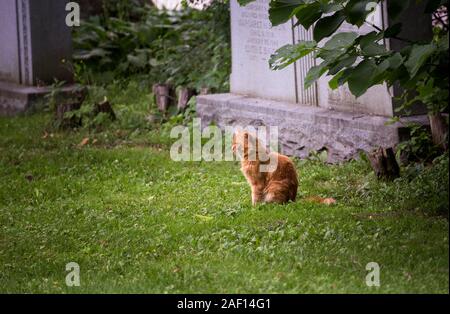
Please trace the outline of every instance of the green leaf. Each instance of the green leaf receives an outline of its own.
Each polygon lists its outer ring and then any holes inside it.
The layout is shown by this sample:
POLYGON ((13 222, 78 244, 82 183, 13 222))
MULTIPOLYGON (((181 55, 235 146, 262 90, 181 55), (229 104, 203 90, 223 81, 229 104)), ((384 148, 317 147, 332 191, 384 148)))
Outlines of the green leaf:
POLYGON ((252 2, 257 1, 255 0, 237 0, 240 5, 240 6, 244 6, 252 2))
POLYGON ((327 63, 325 62, 320 63, 322 64, 313 67, 309 70, 305 78, 304 87, 304 89, 308 89, 311 85, 325 73, 327 69, 327 63))
POLYGON ((373 9, 371 11, 370 8, 369 3, 373 3, 375 1, 371 0, 350 0, 348 4, 346 5, 345 9, 346 17, 346 21, 353 25, 355 25, 359 27, 364 24, 365 21, 367 17, 367 15, 371 13, 373 9))
POLYGON ((340 60, 330 68, 328 74, 330 75, 334 75, 340 71, 344 68, 350 67, 356 62, 357 56, 355 55, 349 55, 340 60))
POLYGON ((93 48, 92 50, 88 51, 76 51, 74 54, 74 59, 81 60, 86 60, 97 57, 103 58, 110 54, 110 52, 104 49, 100 48, 93 48))
POLYGON ((401 32, 402 28, 402 23, 397 23, 387 28, 384 32, 384 38, 391 38, 396 36, 401 32))
POLYGON ((346 83, 348 80, 350 76, 353 72, 354 71, 354 67, 350 67, 346 69, 337 74, 339 74, 338 81, 338 85, 340 86, 346 83), (343 73, 341 74, 340 74, 341 72, 343 73))
POLYGON ((396 69, 402 65, 404 60, 403 56, 399 53, 397 52, 395 53, 387 59, 389 63, 389 68, 392 69, 396 69))
POLYGON ((381 32, 375 32, 375 31, 362 36, 360 36, 359 40, 362 53, 365 56, 381 56, 385 55, 389 53, 384 46, 385 45, 378 44, 378 41, 383 37, 383 33, 381 32))
POLYGON ((431 44, 421 45, 414 45, 411 50, 408 60, 404 63, 411 77, 414 77, 422 66, 423 66, 428 59, 436 50, 436 46, 432 43, 431 44))
POLYGON ((140 54, 136 55, 128 54, 127 57, 127 59, 130 63, 131 64, 139 68, 142 68, 146 66, 147 62, 147 58, 145 54, 140 54))
POLYGON ((364 35, 361 35, 358 39, 358 40, 361 46, 367 45, 375 41, 375 42, 381 40, 383 37, 383 33, 374 31, 371 32, 364 35))
POLYGON ((368 56, 370 57, 384 55, 389 53, 386 49, 384 45, 377 44, 376 42, 372 42, 364 46, 361 46, 362 50, 364 56, 368 56))
POLYGON ((438 48, 442 51, 446 51, 448 54, 449 44, 449 34, 447 31, 446 35, 441 37, 438 42, 438 48))
POLYGON ((284 23, 288 21, 294 14, 295 9, 305 1, 301 0, 278 0, 276 1, 271 1, 269 5, 269 18, 272 24, 272 26, 276 26, 284 23))
POLYGON ((323 49, 331 50, 336 49, 347 48, 353 44, 358 35, 356 32, 344 32, 336 34, 331 38, 331 39, 327 41, 323 47, 323 49))
POLYGON ((331 39, 326 42, 322 49, 321 48, 316 56, 328 62, 329 65, 333 64, 335 65, 344 59, 350 56, 346 51, 354 44, 355 40, 358 36, 355 32, 345 32, 339 33, 334 35, 331 39))
POLYGON ((329 82, 329 87, 333 90, 337 89, 341 84, 340 83, 340 78, 343 76, 344 72, 345 71, 341 71, 335 75, 329 82))
POLYGON ((334 49, 330 50, 326 49, 320 49, 318 55, 317 53, 317 57, 322 59, 330 63, 330 64, 335 62, 346 54, 346 50, 344 49, 334 49))
POLYGON ((316 49, 317 45, 316 41, 301 41, 294 45, 289 44, 281 47, 270 57, 269 62, 271 69, 275 70, 279 70, 284 68, 312 52, 316 49))
POLYGON ((342 5, 343 4, 336 4, 332 3, 328 4, 321 3, 322 9, 321 7, 322 12, 326 14, 329 13, 338 11, 343 8, 342 5))
POLYGON ((315 3, 309 4, 304 4, 300 6, 298 6, 296 10, 295 9, 294 14, 298 20, 295 26, 300 25, 302 25, 305 29, 309 29, 322 15, 322 6, 320 3, 316 2, 315 3))
POLYGON ((374 61, 370 59, 364 60, 355 67, 348 78, 349 89, 356 98, 364 94, 371 85, 372 87, 372 76, 376 70, 376 66, 374 61))
POLYGON ((345 19, 345 16, 342 10, 338 11, 331 16, 328 16, 321 19, 317 22, 314 28, 313 35, 315 41, 318 42, 324 38, 329 36, 335 32, 338 29, 345 19))
POLYGON ((386 80, 386 79, 392 72, 390 68, 389 62, 381 62, 380 64, 376 64, 376 69, 373 73, 372 78, 372 84, 375 85, 375 84, 379 84, 386 80))

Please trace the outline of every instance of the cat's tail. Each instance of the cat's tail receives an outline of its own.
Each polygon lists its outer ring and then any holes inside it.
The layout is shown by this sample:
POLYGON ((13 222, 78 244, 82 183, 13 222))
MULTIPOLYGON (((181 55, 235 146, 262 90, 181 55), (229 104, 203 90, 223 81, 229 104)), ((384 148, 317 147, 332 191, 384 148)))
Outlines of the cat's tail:
POLYGON ((315 203, 330 205, 337 203, 335 199, 330 197, 331 198, 325 198, 318 196, 309 196, 304 199, 304 200, 308 202, 315 203))

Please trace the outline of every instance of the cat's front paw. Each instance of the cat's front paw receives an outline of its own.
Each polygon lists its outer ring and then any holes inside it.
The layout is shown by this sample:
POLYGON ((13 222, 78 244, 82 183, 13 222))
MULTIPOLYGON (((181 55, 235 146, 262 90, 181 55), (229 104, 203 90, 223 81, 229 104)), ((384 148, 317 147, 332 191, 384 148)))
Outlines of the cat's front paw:
POLYGON ((263 198, 261 197, 252 197, 252 206, 254 206, 258 205, 258 204, 263 202, 263 198))

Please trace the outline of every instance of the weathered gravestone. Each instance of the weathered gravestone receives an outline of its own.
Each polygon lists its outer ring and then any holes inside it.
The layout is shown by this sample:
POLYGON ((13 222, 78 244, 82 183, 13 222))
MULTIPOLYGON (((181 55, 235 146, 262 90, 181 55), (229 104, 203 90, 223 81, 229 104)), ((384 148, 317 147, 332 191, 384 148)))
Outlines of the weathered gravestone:
MULTIPOLYGON (((381 85, 373 87, 357 100, 350 92, 346 85, 332 91, 328 85, 329 77, 323 77, 306 91, 303 87, 305 76, 309 69, 321 61, 309 56, 280 71, 270 71, 268 63, 270 56, 275 50, 286 44, 291 44, 301 40, 312 40, 312 29, 306 30, 300 26, 293 28, 294 21, 273 28, 268 18, 268 0, 258 0, 244 7, 239 6, 236 0, 230 0, 231 18, 232 58, 231 93, 201 96, 197 98, 197 111, 204 125, 214 122, 221 127, 228 125, 278 126, 281 149, 286 154, 304 157, 312 151, 328 150, 329 160, 333 162, 355 157, 360 150, 368 151, 375 147, 391 147, 400 141, 400 125, 384 125, 395 113, 395 105, 394 97, 401 92, 397 89, 381 85)), ((405 35, 426 37, 431 35, 431 21, 421 21, 413 26, 411 21, 417 21, 418 12, 414 11, 403 17, 406 28, 405 35), (410 28, 420 28, 419 34, 412 32, 410 28)), ((386 8, 380 4, 369 18, 371 23, 381 28, 388 27, 386 8)), ((372 30, 371 26, 363 26, 359 30, 347 24, 341 27, 340 31, 356 31, 360 33, 366 33, 372 30)), ((399 42, 386 42, 387 47, 399 49, 399 42)), ((423 115, 410 118, 421 122, 427 121, 423 115)))
POLYGON ((0 10, 0 114, 12 114, 26 110, 31 105, 33 101, 49 91, 48 85, 54 83, 55 79, 69 83, 73 81, 72 74, 68 66, 71 60, 72 48, 71 31, 65 21, 67 12, 65 10, 67 0, 2 0, 0 10))

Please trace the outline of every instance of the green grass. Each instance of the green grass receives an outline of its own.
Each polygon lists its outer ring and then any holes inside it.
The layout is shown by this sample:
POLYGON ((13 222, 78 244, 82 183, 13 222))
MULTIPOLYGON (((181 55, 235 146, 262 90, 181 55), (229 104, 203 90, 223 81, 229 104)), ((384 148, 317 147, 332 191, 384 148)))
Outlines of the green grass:
POLYGON ((449 261, 448 220, 441 215, 448 212, 448 156, 429 169, 415 167, 407 169, 403 178, 392 183, 377 182, 366 161, 355 161, 333 166, 316 161, 297 161, 300 183, 298 201, 287 205, 264 205, 253 209, 250 203, 250 191, 236 162, 174 162, 170 160, 167 144, 158 142, 157 137, 125 130, 90 134, 85 131, 66 133, 55 132, 43 139, 50 118, 46 114, 0 119, 0 293, 86 293, 90 292, 153 293, 449 293, 449 261), (65 264, 76 261, 81 267, 81 287, 65 286, 65 264), (381 287, 366 287, 366 264, 373 261, 381 266, 381 287), (338 201, 335 206, 312 204, 301 199, 309 195, 333 197, 338 201), (80 147, 76 146, 86 135, 98 142, 80 147))

